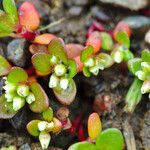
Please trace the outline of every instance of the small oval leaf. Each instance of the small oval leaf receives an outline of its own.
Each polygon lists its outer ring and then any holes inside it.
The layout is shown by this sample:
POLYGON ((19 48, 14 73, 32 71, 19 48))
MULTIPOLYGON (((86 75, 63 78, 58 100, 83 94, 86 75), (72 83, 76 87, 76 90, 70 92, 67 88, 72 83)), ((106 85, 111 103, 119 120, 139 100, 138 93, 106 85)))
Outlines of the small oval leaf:
POLYGON ((93 46, 89 46, 91 45, 88 46, 83 50, 81 54, 80 59, 82 62, 85 62, 88 57, 89 59, 90 55, 91 57, 94 51, 93 46))
POLYGON ((0 76, 3 76, 8 74, 11 68, 11 66, 7 60, 2 56, 0 54, 0 76))
POLYGON ((49 105, 49 100, 46 94, 40 85, 41 84, 39 84, 36 82, 35 82, 31 84, 30 89, 33 93, 35 97, 35 101, 31 104, 29 106, 32 111, 36 113, 41 113, 46 110, 48 109, 49 105))
POLYGON ((141 55, 142 61, 146 62, 150 62, 150 51, 146 49, 147 50, 143 50, 142 53, 142 57, 141 55))
POLYGON ((27 73, 26 72, 26 71, 19 67, 13 67, 10 71, 7 78, 8 82, 15 84, 22 82, 23 82, 27 81, 28 77, 27 73))
POLYGON ((116 35, 116 36, 115 40, 121 44, 122 44, 128 48, 130 47, 130 40, 127 34, 128 33, 122 32, 118 32, 116 35))
POLYGON ((46 75, 50 74, 51 70, 50 57, 50 55, 45 53, 37 53, 33 55, 32 58, 32 63, 37 72, 41 74, 39 75, 46 75))
POLYGON ((10 103, 6 102, 5 96, 4 93, 1 97, 0 95, 0 118, 3 119, 8 119, 13 117, 17 112, 18 111, 15 111, 14 112, 12 103, 10 103))
POLYGON ((43 119, 49 122, 53 119, 53 111, 51 107, 50 107, 42 113, 43 119))
POLYGON ((74 144, 70 146, 68 150, 96 150, 96 149, 95 145, 92 144, 86 141, 84 142, 79 142, 74 144))
POLYGON ((61 101, 59 102, 65 105, 69 105, 74 101, 76 94, 76 87, 75 83, 73 79, 70 79, 69 81, 69 85, 67 89, 65 90, 60 89, 60 87, 54 88, 53 91, 55 95, 58 100, 59 101, 61 101))
POLYGON ((132 74, 133 72, 134 76, 136 72, 140 70, 141 70, 141 65, 142 59, 140 58, 134 58, 128 61, 128 68, 132 74))
POLYGON ((69 59, 68 62, 68 67, 69 71, 68 72, 68 76, 69 78, 73 78, 77 73, 77 66, 75 60, 69 59))
POLYGON ((105 50, 110 51, 114 50, 112 49, 113 47, 113 40, 111 36, 109 36, 111 35, 105 32, 101 32, 102 44, 102 48, 105 50))
POLYGON ((96 141, 96 146, 98 150, 122 150, 123 148, 124 142, 122 134, 119 130, 114 128, 112 128, 104 130, 97 138, 96 141))
POLYGON ((28 31, 32 31, 37 29, 39 27, 40 23, 40 19, 39 14, 34 5, 30 2, 27 1, 23 3, 19 8, 19 21, 21 26, 25 27, 28 31))
POLYGON ((38 123, 42 121, 39 120, 34 120, 30 121, 27 125, 27 130, 29 133, 30 134, 33 136, 39 136, 40 132, 38 129, 38 123))
POLYGON ((67 56, 64 44, 61 39, 57 38, 54 39, 50 41, 52 42, 50 42, 48 47, 49 53, 57 57, 65 64, 67 64, 67 56))
POLYGON ((97 113, 93 113, 89 116, 88 121, 88 132, 90 139, 94 139, 101 133, 102 127, 100 119, 98 114, 97 113))

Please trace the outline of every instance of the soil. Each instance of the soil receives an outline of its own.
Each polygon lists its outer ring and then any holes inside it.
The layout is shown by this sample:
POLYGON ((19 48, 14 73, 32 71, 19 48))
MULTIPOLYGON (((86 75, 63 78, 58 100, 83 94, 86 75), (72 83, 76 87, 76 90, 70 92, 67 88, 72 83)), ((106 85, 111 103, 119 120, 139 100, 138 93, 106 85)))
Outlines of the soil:
MULTIPOLYGON (((147 95, 143 96, 141 101, 136 108, 133 114, 126 114, 123 109, 125 104, 124 100, 125 95, 133 79, 133 77, 128 71, 124 63, 119 65, 115 65, 111 68, 101 72, 97 77, 86 78, 81 74, 77 75, 75 78, 78 90, 76 100, 69 106, 70 114, 69 116, 72 121, 77 115, 82 115, 83 118, 82 123, 85 128, 85 132, 87 130, 86 125, 88 115, 95 110, 101 115, 102 125, 103 123, 103 129, 110 127, 115 127, 119 129, 124 133, 129 131, 128 127, 133 130, 130 130, 130 134, 132 134, 131 141, 135 138, 135 142, 137 150, 150 150, 150 110, 149 112, 150 105, 149 100, 147 95), (109 101, 107 109, 103 110, 101 108, 93 107, 98 105, 95 101, 96 98, 103 98, 106 97, 109 101), (123 125, 127 122, 126 127, 123 125)), ((42 26, 56 21, 62 18, 66 18, 64 21, 54 26, 47 30, 47 32, 53 33, 60 37, 64 39, 65 43, 78 43, 85 44, 86 38, 87 30, 91 23, 95 20, 102 22, 107 29, 112 30, 117 22, 128 16, 139 15, 140 12, 130 11, 130 10, 103 4, 96 1, 80 0, 74 1, 76 0, 51 0, 53 1, 43 0, 44 1, 37 0, 36 5, 37 9, 39 10, 42 17, 42 26)), ((22 111, 13 118, 9 120, 0 120, 0 148, 11 145, 16 145, 18 149, 24 150, 28 150, 32 149, 34 150, 41 149, 38 142, 38 139, 32 137, 26 132, 25 127, 26 123, 31 119, 27 116, 32 116, 31 112, 26 107, 22 111)), ((49 149, 52 150, 67 149, 70 145, 78 140, 77 135, 70 134, 66 131, 52 137, 51 145, 49 149)), ((138 36, 133 35, 131 42, 131 49, 135 55, 139 56, 142 49, 146 48, 150 48, 150 45, 145 44, 144 40, 143 32, 139 30, 138 32, 138 36)), ((40 78, 39 81, 44 87, 50 99, 51 104, 52 108, 56 111, 61 106, 52 93, 44 83, 48 80, 45 78, 40 78)), ((6 47, 8 43, 13 39, 9 38, 2 38, 0 41, 0 53, 6 56, 6 47)), ((24 0, 17 0, 18 5, 24 0)), ((29 0, 31 1, 35 3, 35 0, 29 0)), ((127 149, 126 145, 124 149, 127 149)))

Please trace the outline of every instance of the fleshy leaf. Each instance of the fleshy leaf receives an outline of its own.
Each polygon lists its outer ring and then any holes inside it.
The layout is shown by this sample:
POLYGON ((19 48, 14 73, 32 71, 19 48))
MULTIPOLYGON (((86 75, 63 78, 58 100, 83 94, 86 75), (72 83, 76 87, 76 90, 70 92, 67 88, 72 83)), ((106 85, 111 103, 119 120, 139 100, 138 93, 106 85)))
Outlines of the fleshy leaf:
POLYGON ((7 75, 9 72, 11 68, 11 66, 7 60, 2 56, 0 54, 0 76, 7 75))
POLYGON ((90 77, 91 75, 91 71, 90 73, 88 67, 83 67, 83 73, 86 77, 90 77))
POLYGON ((50 106, 47 110, 42 113, 43 119, 49 122, 53 119, 53 111, 51 107, 50 106))
POLYGON ((89 45, 93 46, 94 50, 94 54, 95 53, 99 52, 102 45, 102 40, 101 39, 100 32, 96 31, 92 32, 90 36, 88 38, 86 44, 86 46, 90 46, 89 45))
POLYGON ((101 32, 102 43, 102 47, 104 50, 111 51, 113 46, 113 42, 112 38, 109 34, 105 32, 101 32))
POLYGON ((96 141, 96 146, 98 150, 122 150, 123 148, 124 142, 122 134, 119 130, 114 128, 112 128, 104 130, 97 138, 96 141))
POLYGON ((96 149, 95 145, 92 144, 86 141, 84 142, 79 142, 74 144, 70 146, 68 150, 96 150, 96 149))
POLYGON ((19 21, 21 26, 25 27, 28 31, 32 31, 37 29, 39 27, 40 23, 40 19, 39 14, 35 7, 32 3, 27 1, 28 2, 24 2, 19 8, 19 21))
POLYGON ((53 133, 60 132, 62 128, 62 124, 58 119, 54 117, 53 120, 54 124, 53 133))
POLYGON ((94 51, 93 46, 89 46, 91 45, 88 46, 83 50, 81 54, 80 59, 82 62, 85 62, 87 58, 88 58, 92 55, 94 51))
POLYGON ((6 119, 11 118, 18 112, 16 111, 15 110, 14 112, 12 103, 10 103, 6 102, 5 95, 3 94, 0 98, 0 118, 2 119, 6 119))
POLYGON ((88 121, 88 132, 90 139, 94 139, 101 133, 102 127, 100 119, 98 114, 97 113, 93 113, 89 116, 88 121))
POLYGON ((135 73, 140 70, 141 70, 141 65, 142 59, 140 58, 134 58, 128 61, 128 67, 131 73, 133 73, 135 76, 135 73))
POLYGON ((41 74, 39 75, 46 75, 50 74, 51 70, 50 57, 50 55, 45 53, 36 53, 36 54, 32 56, 32 63, 34 67, 36 70, 37 71, 41 74))
POLYGON ((77 66, 75 61, 70 59, 68 61, 68 65, 69 69, 68 76, 69 78, 73 78, 77 73, 77 66))
POLYGON ((56 38, 56 36, 52 34, 46 33, 44 34, 42 34, 35 37, 34 42, 40 44, 44 45, 48 45, 52 39, 56 38))
POLYGON ((76 93, 76 86, 73 79, 70 79, 69 81, 69 85, 67 89, 65 90, 63 90, 59 87, 54 88, 53 90, 55 95, 60 102, 61 103, 65 105, 69 105, 74 101, 76 93))
POLYGON ((122 44, 128 48, 130 47, 130 40, 127 34, 128 33, 122 32, 118 32, 116 36, 116 41, 120 43, 121 44, 122 44))
POLYGON ((105 53, 100 53, 97 57, 100 59, 101 63, 104 67, 104 68, 108 68, 112 66, 114 63, 114 62, 111 56, 105 53))
POLYGON ((13 67, 10 71, 7 78, 8 82, 16 84, 18 83, 27 81, 28 77, 27 73, 26 72, 26 71, 19 67, 13 67))
POLYGON ((33 136, 39 136, 40 132, 38 129, 38 123, 42 121, 39 120, 34 120, 30 121, 27 125, 27 130, 29 133, 30 134, 33 136))
POLYGON ((11 20, 15 23, 13 24, 17 23, 18 19, 18 15, 17 8, 15 4, 15 1, 13 0, 3 0, 3 6, 6 13, 10 15, 9 16, 13 19, 11 20))
POLYGON ((35 82, 31 84, 30 89, 33 93, 35 97, 35 101, 30 105, 29 106, 32 111, 36 113, 41 113, 46 110, 48 109, 49 105, 49 100, 46 94, 40 85, 41 84, 39 84, 36 82, 35 82))
POLYGON ((48 47, 48 49, 50 53, 51 54, 57 57, 65 64, 67 64, 67 56, 64 44, 61 39, 57 38, 53 39, 50 43, 48 47))
POLYGON ((144 50, 143 49, 142 54, 141 58, 142 56, 142 61, 146 62, 150 62, 150 51, 148 50, 144 50))
POLYGON ((129 50, 125 50, 123 51, 124 55, 124 60, 125 62, 129 61, 129 60, 134 58, 134 57, 133 53, 129 50))

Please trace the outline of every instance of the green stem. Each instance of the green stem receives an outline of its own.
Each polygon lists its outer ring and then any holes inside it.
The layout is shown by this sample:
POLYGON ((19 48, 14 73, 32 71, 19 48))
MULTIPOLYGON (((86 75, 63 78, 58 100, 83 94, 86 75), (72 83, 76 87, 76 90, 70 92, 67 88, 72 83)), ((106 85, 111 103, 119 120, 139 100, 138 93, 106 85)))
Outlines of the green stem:
POLYGON ((127 93, 125 100, 126 104, 125 109, 126 112, 128 112, 132 113, 134 110, 136 106, 141 100, 142 96, 141 89, 143 82, 137 78, 135 78, 127 93))

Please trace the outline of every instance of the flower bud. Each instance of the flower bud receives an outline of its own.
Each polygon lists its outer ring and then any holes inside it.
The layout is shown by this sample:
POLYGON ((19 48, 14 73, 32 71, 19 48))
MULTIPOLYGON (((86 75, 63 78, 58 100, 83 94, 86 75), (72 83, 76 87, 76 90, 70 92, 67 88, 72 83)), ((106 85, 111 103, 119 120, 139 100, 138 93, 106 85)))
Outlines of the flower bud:
POLYGON ((49 85, 50 88, 53 88, 57 86, 59 82, 59 78, 53 74, 52 74, 50 78, 49 85))
POLYGON ((42 147, 42 149, 47 149, 49 145, 51 138, 50 134, 45 132, 41 132, 39 136, 39 140, 42 147))
POLYGON ((58 62, 59 61, 57 57, 53 55, 52 55, 50 59, 50 63, 53 65, 56 65, 58 62))
POLYGON ((60 78, 60 87, 65 90, 67 89, 69 82, 70 81, 66 78, 62 78, 61 80, 60 78))
POLYGON ((146 80, 146 73, 140 70, 141 71, 137 71, 135 74, 139 79, 143 81, 146 80))
POLYGON ((99 67, 98 66, 94 66, 94 67, 89 68, 89 71, 95 75, 98 75, 99 71, 99 67))
POLYGON ((141 66, 143 71, 146 72, 150 72, 150 64, 147 62, 141 62, 141 66))
POLYGON ((17 94, 22 97, 25 97, 29 95, 29 86, 25 85, 19 85, 17 89, 17 94))
POLYGON ((46 131, 49 132, 53 131, 54 126, 54 122, 52 120, 51 122, 47 124, 46 131))
POLYGON ((26 97, 26 101, 29 105, 30 104, 35 101, 35 97, 33 93, 30 92, 28 96, 26 97))
POLYGON ((141 92, 142 94, 149 93, 150 91, 150 80, 145 80, 147 81, 144 81, 141 88, 141 92))
POLYGON ((59 65, 56 65, 54 69, 56 76, 63 76, 67 71, 66 67, 62 64, 57 64, 59 65))
POLYGON ((84 65, 87 67, 93 67, 94 65, 94 59, 92 58, 90 58, 88 59, 84 62, 84 65))
POLYGON ((25 104, 25 99, 19 96, 15 96, 13 99, 13 108, 16 112, 17 111, 22 108, 25 104))
POLYGON ((46 121, 42 121, 38 123, 38 127, 39 131, 44 131, 46 128, 48 123, 46 121))
POLYGON ((113 59, 116 63, 121 63, 122 62, 124 57, 123 52, 118 50, 119 51, 113 51, 111 54, 111 55, 113 59))

